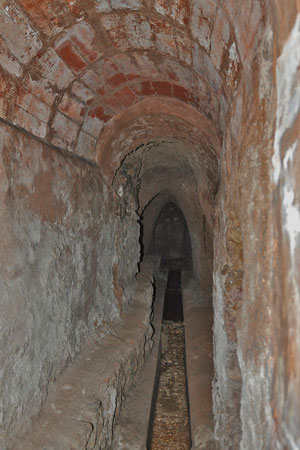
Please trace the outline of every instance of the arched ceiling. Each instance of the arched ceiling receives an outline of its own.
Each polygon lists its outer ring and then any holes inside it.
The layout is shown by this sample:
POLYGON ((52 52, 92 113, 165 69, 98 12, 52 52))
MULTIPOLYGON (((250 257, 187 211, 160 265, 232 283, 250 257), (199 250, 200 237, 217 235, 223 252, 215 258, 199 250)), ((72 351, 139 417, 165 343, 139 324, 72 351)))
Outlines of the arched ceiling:
POLYGON ((115 116, 114 118, 103 131, 97 145, 96 152, 96 158, 104 174, 110 181, 119 166, 122 159, 134 149, 145 143, 155 141, 161 141, 171 139, 180 141, 198 156, 204 152, 213 160, 216 160, 219 153, 220 145, 220 139, 210 121, 190 106, 175 99, 163 98, 149 98, 142 101, 123 112, 115 116))
MULTIPOLYGON (((211 229, 213 225, 213 211, 214 197, 218 188, 218 164, 214 152, 209 152, 201 146, 201 151, 192 147, 191 143, 184 142, 181 140, 169 139, 167 140, 156 140, 140 146, 129 154, 122 160, 120 174, 117 169, 113 183, 115 191, 123 193, 128 185, 135 185, 138 179, 139 186, 138 193, 138 214, 143 215, 149 204, 161 206, 161 199, 172 199, 183 212, 190 228, 193 228, 192 221, 203 213, 207 218, 207 223, 211 229)), ((155 214, 159 213, 158 209, 155 214)), ((196 219, 194 224, 196 227, 196 219)))
POLYGON ((0 16, 0 117, 50 144, 97 163, 106 180, 111 183, 117 170, 125 156, 141 145, 153 142, 171 142, 185 154, 178 165, 164 144, 159 146, 159 151, 151 152, 153 160, 148 169, 148 197, 158 189, 167 189, 165 177, 157 176, 163 168, 173 174, 174 187, 187 165, 206 192, 208 187, 215 193, 218 174, 217 164, 226 122, 226 113, 235 94, 244 68, 250 59, 254 38, 264 17, 263 0, 244 0, 242 9, 239 0, 8 0, 1 0, 0 16), (162 163, 162 152, 167 163, 162 163))
POLYGON ((224 2, 209 0, 75 0, 44 0, 40 1, 30 0, 8 1, 3 0, 1 4, 0 71, 1 90, 0 113, 3 118, 55 145, 93 159, 97 141, 101 133, 114 116, 147 98, 172 98, 189 105, 209 120, 221 139, 226 105, 238 82, 241 61, 245 56, 256 25, 248 25, 254 21, 258 24, 262 13, 259 2, 244 2, 242 10, 237 1, 224 2), (242 22, 236 27, 237 20, 242 22))

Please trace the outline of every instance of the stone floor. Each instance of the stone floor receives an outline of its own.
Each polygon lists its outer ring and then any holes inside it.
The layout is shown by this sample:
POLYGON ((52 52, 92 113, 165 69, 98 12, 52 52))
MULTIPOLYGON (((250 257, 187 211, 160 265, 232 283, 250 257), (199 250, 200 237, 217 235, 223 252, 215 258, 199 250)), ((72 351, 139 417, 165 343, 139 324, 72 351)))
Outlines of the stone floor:
POLYGON ((153 422, 151 446, 151 450, 171 449, 174 450, 187 450, 191 447, 186 383, 185 366, 185 351, 184 324, 180 322, 164 321, 161 336, 161 346, 160 373, 154 420, 153 422))
POLYGON ((162 319, 164 300, 167 278, 167 273, 160 273, 155 282, 155 290, 154 313, 152 323, 154 333, 152 337, 153 343, 151 354, 147 358, 136 379, 125 396, 121 406, 120 414, 116 419, 114 426, 114 432, 112 450, 147 450, 148 431, 151 413, 151 408, 159 355, 160 340, 162 319))
POLYGON ((209 299, 203 298, 189 272, 183 272, 182 277, 182 291, 185 328, 186 356, 186 365, 188 386, 192 442, 192 450, 214 450, 215 446, 213 430, 214 426, 212 407, 212 385, 214 372, 213 359, 213 344, 212 337, 213 315, 212 305, 209 301, 209 299))

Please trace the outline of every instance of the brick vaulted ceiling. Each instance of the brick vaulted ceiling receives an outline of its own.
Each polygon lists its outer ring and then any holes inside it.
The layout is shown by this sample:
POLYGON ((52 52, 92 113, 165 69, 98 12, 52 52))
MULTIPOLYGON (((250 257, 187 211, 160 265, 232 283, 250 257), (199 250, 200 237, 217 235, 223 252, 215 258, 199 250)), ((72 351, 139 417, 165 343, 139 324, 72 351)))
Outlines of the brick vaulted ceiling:
POLYGON ((1 0, 0 23, 0 116, 8 121, 53 145, 98 163, 106 175, 112 174, 125 154, 141 144, 156 139, 171 138, 188 143, 192 148, 206 148, 217 157, 221 145, 228 105, 238 86, 241 70, 250 57, 252 41, 263 18, 263 10, 259 2, 244 1, 242 9, 238 1, 196 0, 31 0, 9 1, 1 0))

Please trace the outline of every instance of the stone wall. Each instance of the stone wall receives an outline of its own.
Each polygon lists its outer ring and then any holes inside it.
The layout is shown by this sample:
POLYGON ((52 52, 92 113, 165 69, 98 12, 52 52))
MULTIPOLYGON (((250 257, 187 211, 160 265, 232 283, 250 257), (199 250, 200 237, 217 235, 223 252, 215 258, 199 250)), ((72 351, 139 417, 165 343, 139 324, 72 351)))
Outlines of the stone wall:
POLYGON ((140 183, 139 210, 149 222, 145 235, 150 243, 158 214, 166 201, 175 202, 184 214, 191 240, 194 272, 202 295, 210 301, 212 261, 214 257, 214 359, 215 365, 214 406, 216 422, 215 435, 219 448, 264 449, 299 449, 299 309, 299 236, 300 232, 299 179, 299 1, 257 0, 225 0, 161 0, 45 1, 41 4, 25 0, 4 0, 0 10, 0 117, 18 129, 1 124, 0 245, 2 258, 0 275, 1 315, 1 355, 0 420, 5 439, 39 408, 46 394, 49 380, 55 378, 80 349, 83 337, 106 321, 116 318, 131 296, 139 257, 138 236, 136 183, 140 183), (141 155, 141 167, 129 177, 118 170, 128 155, 141 155))
POLYGON ((299 63, 299 19, 295 20, 297 7, 291 3, 284 12, 275 7, 264 10, 253 41, 238 90, 228 116, 228 127, 223 145, 221 169, 221 184, 217 200, 214 269, 214 322, 215 362, 214 405, 216 422, 215 435, 219 449, 299 449, 299 322, 299 291, 297 249, 299 245, 300 222, 299 217, 299 167, 297 153, 299 146, 299 81, 296 74, 299 63))
POLYGON ((1 430, 0 447, 4 448, 11 435, 26 425, 32 415, 38 412, 47 393, 49 382, 55 379, 80 349, 84 338, 106 322, 118 317, 124 304, 128 302, 135 286, 135 275, 139 258, 138 225, 134 218, 127 216, 121 220, 116 211, 113 194, 105 188, 97 168, 78 158, 72 158, 24 134, 16 129, 0 123, 0 169, 1 173, 0 208, 0 251, 1 255, 0 288, 1 315, 0 319, 1 357, 0 418, 1 430), (126 278, 118 275, 126 272, 126 278))
POLYGON ((300 447, 300 438, 299 434, 300 424, 299 406, 300 392, 300 260, 300 134, 300 91, 299 76, 300 54, 300 9, 298 4, 298 15, 285 11, 286 19, 290 20, 291 28, 285 42, 278 39, 279 55, 276 66, 277 88, 277 102, 276 129, 273 160, 273 181, 275 186, 273 193, 273 203, 274 207, 272 221, 276 245, 274 249, 272 286, 273 290, 271 315, 274 326, 272 333, 272 341, 273 357, 272 368, 273 382, 269 384, 272 394, 272 414, 274 435, 271 441, 273 446, 279 449, 283 448, 296 449, 300 447))
POLYGON ((130 303, 124 310, 121 317, 104 326, 98 328, 94 334, 87 339, 83 345, 82 350, 76 358, 58 378, 55 382, 50 384, 48 397, 39 416, 34 418, 32 427, 8 445, 7 450, 33 450, 45 448, 49 450, 62 450, 79 449, 94 450, 99 449, 110 450, 115 428, 115 421, 120 411, 121 405, 130 385, 134 380, 153 344, 153 328, 151 322, 154 296, 153 287, 154 280, 153 276, 157 271, 160 259, 152 257, 143 262, 137 278, 137 284, 130 303))
POLYGON ((270 432, 267 425, 268 415, 267 408, 270 408, 269 385, 272 381, 268 372, 266 353, 270 350, 269 307, 271 290, 267 280, 271 275, 272 255, 271 212, 271 163, 273 148, 274 113, 273 64, 273 32, 265 9, 249 57, 242 75, 241 81, 228 116, 228 125, 223 147, 221 168, 222 174, 216 212, 216 229, 214 245, 215 252, 214 261, 214 359, 215 363, 214 410, 216 421, 215 435, 219 449, 230 448, 272 448, 264 441, 270 432))

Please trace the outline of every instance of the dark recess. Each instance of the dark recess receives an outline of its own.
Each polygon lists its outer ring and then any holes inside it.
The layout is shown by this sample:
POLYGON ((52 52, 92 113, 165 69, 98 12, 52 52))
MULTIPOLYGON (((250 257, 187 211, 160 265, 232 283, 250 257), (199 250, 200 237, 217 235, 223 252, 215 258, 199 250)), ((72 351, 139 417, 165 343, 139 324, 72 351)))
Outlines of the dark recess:
POLYGON ((181 295, 181 271, 170 271, 169 274, 168 283, 165 298, 163 316, 163 320, 166 321, 182 322, 183 320, 182 293, 181 295))

